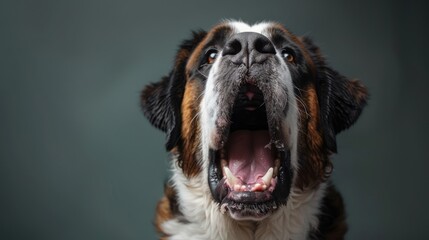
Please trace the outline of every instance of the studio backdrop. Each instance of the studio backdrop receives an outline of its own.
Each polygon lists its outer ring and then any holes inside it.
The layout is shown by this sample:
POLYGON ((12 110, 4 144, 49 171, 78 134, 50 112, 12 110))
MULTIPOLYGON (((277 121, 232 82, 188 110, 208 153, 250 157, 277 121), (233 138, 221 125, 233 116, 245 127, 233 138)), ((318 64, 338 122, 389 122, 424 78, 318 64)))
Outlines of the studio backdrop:
POLYGON ((251 23, 269 20, 281 22, 295 34, 309 36, 320 46, 330 65, 348 77, 361 80, 368 87, 370 95, 368 106, 357 123, 349 130, 339 135, 338 154, 333 156, 334 167, 333 180, 345 199, 349 225, 348 239, 429 239, 428 227, 429 195, 427 188, 429 163, 428 144, 428 55, 427 15, 425 1, 321 1, 315 0, 293 1, 139 1, 135 0, 19 1, 0 2, 0 239, 59 240, 155 239, 157 235, 153 223, 155 205, 162 195, 164 182, 169 178, 169 157, 164 148, 165 134, 153 128, 142 115, 139 104, 140 91, 148 83, 157 81, 169 72, 179 43, 190 36, 192 30, 207 29, 224 19, 239 19, 251 23))

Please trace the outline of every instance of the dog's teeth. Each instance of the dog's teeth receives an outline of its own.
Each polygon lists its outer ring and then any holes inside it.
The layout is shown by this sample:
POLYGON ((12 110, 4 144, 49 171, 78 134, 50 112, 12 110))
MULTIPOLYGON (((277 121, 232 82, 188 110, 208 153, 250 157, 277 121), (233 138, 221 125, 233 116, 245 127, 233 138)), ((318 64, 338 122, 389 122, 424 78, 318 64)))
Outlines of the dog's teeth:
POLYGON ((266 184, 258 183, 256 183, 256 185, 255 183, 251 189, 251 191, 265 191, 267 188, 266 184))
POLYGON ((259 183, 256 183, 252 188, 251 190, 254 191, 260 191, 260 190, 262 187, 263 186, 259 183))
POLYGON ((239 181, 232 173, 229 168, 225 166, 224 169, 225 174, 228 182, 230 186, 234 186, 235 188, 235 185, 239 183, 239 181))
POLYGON ((262 178, 263 182, 268 186, 270 186, 271 181, 273 174, 273 168, 271 168, 273 167, 269 168, 265 175, 262 178))
POLYGON ((242 185, 237 184, 235 184, 234 187, 234 191, 238 192, 239 190, 240 192, 241 186, 242 185))

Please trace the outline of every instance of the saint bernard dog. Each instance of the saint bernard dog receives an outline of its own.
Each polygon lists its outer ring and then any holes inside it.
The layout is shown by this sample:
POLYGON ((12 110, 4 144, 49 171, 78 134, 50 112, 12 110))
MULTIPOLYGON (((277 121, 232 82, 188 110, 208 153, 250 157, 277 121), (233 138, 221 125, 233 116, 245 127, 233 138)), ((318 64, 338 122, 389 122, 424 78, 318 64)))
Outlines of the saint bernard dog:
POLYGON ((265 240, 276 239, 298 240, 305 239, 343 239, 347 229, 344 206, 340 195, 328 179, 333 169, 330 157, 336 150, 336 135, 349 127, 357 120, 367 100, 367 90, 359 81, 348 79, 328 66, 318 47, 308 37, 297 37, 279 23, 267 22, 251 25, 237 21, 225 21, 208 31, 194 32, 192 37, 181 44, 170 73, 158 82, 146 86, 141 95, 141 104, 144 114, 153 125, 166 133, 166 147, 172 156, 171 167, 172 175, 165 185, 165 194, 157 205, 155 223, 161 239, 261 239, 265 240))

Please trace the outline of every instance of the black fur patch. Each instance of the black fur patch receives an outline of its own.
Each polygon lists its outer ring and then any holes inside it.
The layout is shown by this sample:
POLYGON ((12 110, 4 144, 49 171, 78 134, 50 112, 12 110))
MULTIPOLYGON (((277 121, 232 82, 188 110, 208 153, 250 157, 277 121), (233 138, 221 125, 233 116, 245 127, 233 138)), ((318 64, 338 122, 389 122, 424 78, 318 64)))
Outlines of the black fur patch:
POLYGON ((341 196, 338 192, 333 185, 329 185, 326 191, 326 195, 323 199, 321 206, 320 212, 318 216, 319 220, 319 225, 317 230, 313 230, 310 234, 309 239, 314 240, 330 239, 334 240, 344 239, 344 236, 347 231, 347 226, 345 222, 346 214, 344 208, 343 200, 341 196))
POLYGON ((350 127, 358 118, 367 102, 368 94, 366 88, 357 81, 352 81, 343 76, 328 66, 322 56, 318 47, 308 38, 304 37, 302 40, 310 54, 311 57, 317 69, 316 81, 316 85, 320 107, 321 121, 321 128, 324 132, 324 138, 326 146, 331 153, 337 153, 336 134, 350 127))
POLYGON ((181 104, 183 97, 186 81, 185 67, 190 55, 197 45, 205 36, 207 32, 201 31, 197 32, 193 32, 193 38, 186 40, 180 45, 176 58, 176 63, 173 69, 168 76, 163 77, 161 81, 147 86, 141 93, 141 105, 144 115, 148 118, 152 125, 166 133, 167 137, 166 147, 168 151, 177 145, 180 139, 181 125, 181 104))

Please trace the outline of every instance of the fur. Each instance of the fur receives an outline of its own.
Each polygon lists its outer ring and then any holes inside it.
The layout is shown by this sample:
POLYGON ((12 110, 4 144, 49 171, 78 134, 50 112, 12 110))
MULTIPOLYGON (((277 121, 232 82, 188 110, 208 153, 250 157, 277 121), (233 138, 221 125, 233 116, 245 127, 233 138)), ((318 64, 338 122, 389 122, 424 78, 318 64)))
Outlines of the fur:
POLYGON ((226 21, 216 26, 208 32, 194 32, 192 38, 183 42, 178 51, 172 71, 159 82, 147 86, 142 92, 141 101, 144 114, 154 126, 165 132, 167 136, 166 148, 172 154, 171 169, 172 175, 165 187, 165 195, 158 204, 155 224, 162 239, 291 239, 295 240, 310 239, 343 239, 347 230, 344 207, 341 196, 328 179, 333 167, 329 156, 336 152, 336 134, 350 127, 357 119, 366 103, 367 89, 357 80, 349 80, 327 65, 317 46, 308 37, 297 37, 278 23, 265 22, 254 25, 233 21, 226 21), (253 77, 249 79, 242 77, 245 72, 250 75, 255 72, 258 86, 264 94, 268 123, 273 145, 290 153, 281 161, 283 174, 276 177, 278 182, 273 193, 275 203, 264 217, 251 220, 241 220, 228 213, 228 206, 223 208, 222 194, 217 196, 219 170, 212 163, 218 158, 212 154, 222 150, 230 120, 234 99, 243 81, 254 81, 253 77), (239 65, 231 65, 225 48, 237 37, 250 32, 262 39, 269 39, 267 46, 274 46, 276 52, 254 67, 239 65), (217 56, 212 62, 203 62, 207 55, 216 46, 217 56), (293 56, 292 60, 284 58, 285 52, 293 56))

